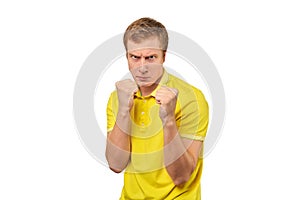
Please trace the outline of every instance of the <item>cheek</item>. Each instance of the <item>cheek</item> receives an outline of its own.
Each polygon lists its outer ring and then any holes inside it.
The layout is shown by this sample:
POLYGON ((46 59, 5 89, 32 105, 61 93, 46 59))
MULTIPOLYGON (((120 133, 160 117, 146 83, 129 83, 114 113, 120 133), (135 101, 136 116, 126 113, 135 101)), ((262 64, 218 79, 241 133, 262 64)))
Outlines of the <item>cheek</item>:
POLYGON ((128 67, 131 74, 133 75, 137 73, 138 67, 137 67, 134 65, 132 65, 128 64, 128 67))
POLYGON ((140 65, 136 62, 128 61, 128 66, 129 70, 132 70, 138 67, 140 65))
POLYGON ((157 71, 157 77, 160 77, 161 76, 163 72, 163 68, 161 66, 157 71))
POLYGON ((157 78, 162 74, 163 70, 163 69, 162 65, 154 65, 153 67, 152 65, 151 72, 152 76, 153 74, 153 78, 157 78))
POLYGON ((133 63, 129 61, 128 62, 128 69, 131 71, 135 68, 133 63))

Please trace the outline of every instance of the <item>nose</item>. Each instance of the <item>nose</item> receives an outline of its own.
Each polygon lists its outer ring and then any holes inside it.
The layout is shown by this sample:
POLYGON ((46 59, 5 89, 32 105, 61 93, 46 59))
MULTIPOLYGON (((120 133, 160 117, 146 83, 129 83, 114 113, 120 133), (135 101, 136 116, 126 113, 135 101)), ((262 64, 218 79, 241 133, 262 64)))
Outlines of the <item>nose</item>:
POLYGON ((144 57, 142 57, 141 60, 141 64, 139 68, 139 72, 143 74, 148 72, 148 68, 146 64, 146 61, 144 57))
POLYGON ((139 72, 143 74, 147 73, 148 72, 148 68, 146 64, 142 63, 142 64, 139 68, 139 72))

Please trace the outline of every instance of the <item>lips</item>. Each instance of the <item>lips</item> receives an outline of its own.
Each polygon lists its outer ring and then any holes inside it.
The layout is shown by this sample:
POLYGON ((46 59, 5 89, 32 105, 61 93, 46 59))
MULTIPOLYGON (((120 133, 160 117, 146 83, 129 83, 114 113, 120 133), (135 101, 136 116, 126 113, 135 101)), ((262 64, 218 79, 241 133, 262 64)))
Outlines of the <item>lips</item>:
POLYGON ((146 81, 150 79, 150 77, 146 77, 136 76, 137 79, 141 81, 146 81))

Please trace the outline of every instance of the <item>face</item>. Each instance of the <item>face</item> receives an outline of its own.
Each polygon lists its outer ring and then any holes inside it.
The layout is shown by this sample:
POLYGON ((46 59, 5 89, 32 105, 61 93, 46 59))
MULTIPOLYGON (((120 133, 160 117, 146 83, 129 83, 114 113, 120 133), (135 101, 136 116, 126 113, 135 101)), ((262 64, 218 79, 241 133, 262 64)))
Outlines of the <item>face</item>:
POLYGON ((143 41, 139 43, 135 43, 130 40, 127 43, 127 57, 129 69, 135 81, 139 87, 150 87, 154 85, 154 84, 158 84, 161 77, 163 73, 163 65, 165 58, 165 54, 161 48, 160 49, 160 44, 158 38, 151 38, 143 41))

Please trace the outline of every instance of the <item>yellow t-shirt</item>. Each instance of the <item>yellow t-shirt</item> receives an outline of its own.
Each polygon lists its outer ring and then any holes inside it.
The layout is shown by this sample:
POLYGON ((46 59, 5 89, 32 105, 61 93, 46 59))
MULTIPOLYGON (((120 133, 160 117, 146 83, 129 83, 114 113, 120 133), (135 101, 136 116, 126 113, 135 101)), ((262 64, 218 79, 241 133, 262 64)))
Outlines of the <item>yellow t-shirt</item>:
MULTIPOLYGON (((200 179, 202 171, 202 166, 203 160, 200 154, 197 165, 189 180, 181 187, 177 187, 172 181, 164 165, 163 150, 164 145, 163 126, 159 116, 159 106, 155 100, 156 91, 163 85, 173 88, 175 88, 179 91, 177 101, 175 112, 176 124, 181 137, 193 140, 199 140, 204 141, 208 125, 208 105, 202 92, 198 89, 192 86, 180 79, 168 73, 165 70, 158 86, 149 96, 141 96, 139 92, 135 95, 133 108, 131 110, 132 127, 131 130, 131 159, 124 173, 124 184, 120 200, 143 200, 147 199, 160 200, 169 200, 173 199, 180 200, 201 200, 200 189, 200 179)), ((110 96, 107 107, 107 129, 109 133, 113 129, 118 110, 118 100, 117 93, 115 90, 110 96)))

